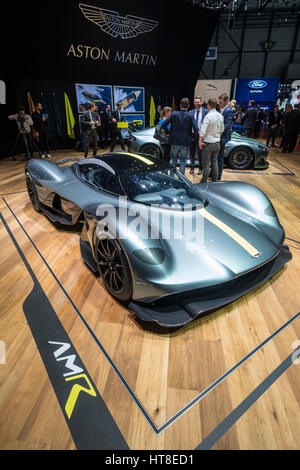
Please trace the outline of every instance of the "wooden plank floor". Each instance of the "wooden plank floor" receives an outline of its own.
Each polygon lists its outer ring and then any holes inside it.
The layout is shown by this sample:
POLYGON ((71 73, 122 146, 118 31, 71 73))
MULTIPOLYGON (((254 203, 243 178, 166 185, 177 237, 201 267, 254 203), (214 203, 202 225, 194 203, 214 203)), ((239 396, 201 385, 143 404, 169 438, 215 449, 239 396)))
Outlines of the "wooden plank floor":
MULTIPOLYGON (((0 161, 1 179, 0 183, 1 213, 86 367, 125 439, 131 449, 194 449, 232 413, 292 352, 292 344, 300 338, 300 319, 296 319, 224 380, 159 434, 154 432, 143 414, 122 383, 42 259, 41 254, 78 308, 91 329, 155 424, 158 429, 186 405, 296 314, 300 309, 300 244, 288 240, 294 259, 269 282, 230 305, 183 328, 172 332, 141 324, 133 314, 114 301, 105 291, 100 280, 94 277, 81 260, 79 245, 79 232, 58 227, 42 215, 34 211, 25 190, 24 163, 19 156, 17 162, 7 159, 0 161), (36 247, 31 243, 26 232, 36 247)), ((0 449, 75 449, 74 443, 25 318, 22 306, 33 286, 33 282, 2 222, 0 228, 0 271, 1 285, 0 308, 0 340, 5 342, 7 350, 6 365, 0 365, 0 449)), ((212 445, 213 449, 300 449, 300 365, 293 365, 212 445)), ((225 171, 224 179, 245 181, 258 186, 270 197, 278 213, 288 238, 300 240, 300 154, 281 154, 278 149, 271 149, 270 167, 265 173, 225 171), (289 173, 288 169, 296 175, 277 175, 273 173, 289 173)), ((78 153, 59 151, 54 153, 54 161, 78 153)))

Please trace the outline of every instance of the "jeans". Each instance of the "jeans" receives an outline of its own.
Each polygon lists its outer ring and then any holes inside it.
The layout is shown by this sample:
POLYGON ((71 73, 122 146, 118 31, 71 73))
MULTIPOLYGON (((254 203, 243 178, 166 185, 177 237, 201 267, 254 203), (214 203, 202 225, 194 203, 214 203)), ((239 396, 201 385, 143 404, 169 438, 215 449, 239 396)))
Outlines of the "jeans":
POLYGON ((220 143, 208 143, 203 147, 202 154, 202 160, 203 174, 202 178, 201 183, 206 183, 211 169, 212 169, 212 180, 215 182, 218 178, 218 156, 220 149, 220 143))
POLYGON ((171 156, 172 164, 176 169, 179 153, 180 155, 180 173, 185 174, 186 165, 186 161, 189 149, 189 147, 182 146, 176 145, 172 145, 171 148, 171 156))

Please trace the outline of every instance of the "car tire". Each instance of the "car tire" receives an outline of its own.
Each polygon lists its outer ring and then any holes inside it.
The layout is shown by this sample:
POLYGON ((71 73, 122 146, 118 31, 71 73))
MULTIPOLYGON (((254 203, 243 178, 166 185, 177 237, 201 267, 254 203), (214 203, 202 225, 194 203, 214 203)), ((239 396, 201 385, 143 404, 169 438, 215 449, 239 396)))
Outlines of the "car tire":
POLYGON ((103 236, 97 237, 95 251, 97 266, 105 287, 110 294, 118 300, 125 303, 131 299, 132 295, 132 278, 130 268, 126 256, 122 247, 118 240, 110 237, 107 233, 103 236))
POLYGON ((33 208, 38 212, 42 211, 41 210, 41 205, 38 196, 35 184, 31 175, 29 171, 26 171, 26 185, 29 197, 31 201, 33 208))
POLYGON ((228 164, 230 168, 237 170, 245 170, 250 168, 253 166, 254 156, 251 150, 246 147, 240 146, 238 146, 232 150, 228 157, 228 164))
POLYGON ((159 148, 159 147, 154 144, 148 143, 150 144, 146 144, 141 147, 140 152, 150 155, 157 158, 161 158, 162 156, 162 154, 159 148))

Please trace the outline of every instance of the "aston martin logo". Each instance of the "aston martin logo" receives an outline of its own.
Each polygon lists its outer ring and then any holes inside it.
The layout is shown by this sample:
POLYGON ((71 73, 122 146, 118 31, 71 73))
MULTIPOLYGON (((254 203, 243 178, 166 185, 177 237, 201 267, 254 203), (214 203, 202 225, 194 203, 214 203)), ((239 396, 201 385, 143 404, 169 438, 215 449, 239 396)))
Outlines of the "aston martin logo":
POLYGON ((118 12, 104 9, 84 4, 79 4, 80 9, 86 18, 99 26, 102 30, 104 32, 115 38, 120 37, 123 39, 128 39, 133 38, 141 34, 149 32, 153 30, 158 26, 159 22, 129 15, 125 17, 121 17, 118 12))

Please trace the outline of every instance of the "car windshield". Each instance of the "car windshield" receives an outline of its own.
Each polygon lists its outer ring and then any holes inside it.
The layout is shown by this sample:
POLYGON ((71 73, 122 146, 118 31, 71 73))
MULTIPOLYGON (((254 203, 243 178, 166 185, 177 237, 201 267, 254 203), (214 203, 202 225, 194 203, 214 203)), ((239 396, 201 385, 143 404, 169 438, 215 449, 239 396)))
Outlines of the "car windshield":
POLYGON ((183 176, 172 168, 167 167, 156 171, 150 171, 134 173, 132 172, 124 172, 119 178, 125 193, 131 201, 145 204, 162 205, 166 208, 181 210, 188 204, 193 209, 198 208, 205 203, 205 199, 201 193, 183 176))

